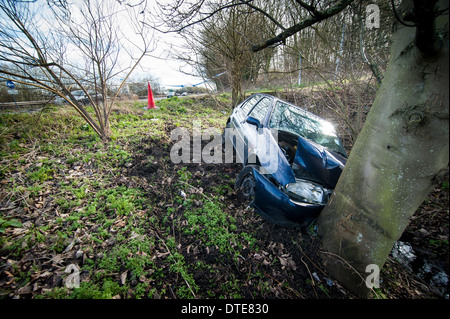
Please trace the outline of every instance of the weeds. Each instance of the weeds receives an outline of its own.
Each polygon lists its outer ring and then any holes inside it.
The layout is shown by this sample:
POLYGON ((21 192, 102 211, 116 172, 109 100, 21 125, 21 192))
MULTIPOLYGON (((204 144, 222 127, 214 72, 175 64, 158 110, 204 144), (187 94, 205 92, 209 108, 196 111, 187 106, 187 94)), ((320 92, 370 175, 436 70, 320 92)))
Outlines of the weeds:
MULTIPOLYGON (((170 129, 181 125, 191 130, 194 120, 201 120, 203 127, 224 128, 228 114, 224 106, 229 96, 223 95, 214 100, 203 98, 199 100, 174 98, 158 101, 158 110, 143 110, 144 104, 136 102, 115 106, 111 115, 112 141, 105 143, 71 111, 57 108, 38 117, 29 114, 1 115, 0 120, 0 254, 2 266, 0 273, 0 298, 224 298, 305 297, 307 289, 297 288, 304 284, 298 259, 296 272, 289 264, 281 265, 279 257, 289 254, 286 247, 292 238, 283 237, 284 231, 270 226, 236 200, 232 184, 237 173, 235 167, 176 165, 170 163, 170 129), (64 284, 68 274, 63 271, 72 263, 80 267, 80 287, 68 289, 64 284)), ((319 296, 328 297, 341 293, 324 286, 315 291, 319 296)), ((448 247, 448 241, 430 241, 431 246, 448 247)), ((305 238, 294 232, 299 243, 305 238)), ((441 188, 448 190, 448 183, 441 188)))
POLYGON ((19 221, 15 219, 7 220, 0 218, 0 233, 4 233, 6 229, 6 228, 11 227, 22 227, 22 223, 19 221))
MULTIPOLYGON (((80 269, 87 279, 82 280, 79 289, 71 290, 60 286, 34 295, 42 298, 111 298, 118 295, 139 298, 162 296, 168 291, 163 279, 171 273, 180 276, 182 284, 171 291, 179 297, 188 298, 196 297, 199 289, 192 272, 196 267, 188 263, 171 233, 171 229, 164 226, 164 220, 158 220, 152 213, 152 206, 142 187, 112 184, 121 170, 132 166, 133 155, 127 145, 137 141, 138 136, 151 136, 156 140, 168 140, 166 126, 174 116, 179 118, 177 125, 191 126, 194 116, 199 116, 194 100, 174 98, 160 102, 159 109, 147 112, 142 111, 142 104, 137 104, 115 109, 110 119, 114 134, 111 143, 103 143, 93 131, 70 112, 60 109, 41 115, 38 121, 33 115, 10 115, 2 117, 0 121, 1 133, 0 160, 2 164, 0 174, 5 186, 0 194, 0 200, 4 206, 14 201, 29 211, 45 211, 32 220, 31 228, 25 228, 19 218, 0 217, 0 230, 6 237, 0 238, 2 244, 1 253, 15 259, 21 259, 24 253, 32 247, 40 247, 41 253, 53 254, 63 261, 67 253, 76 249, 78 258, 84 257, 80 269), (10 241, 13 227, 19 229, 22 235, 10 241), (158 240, 150 234, 153 230, 161 232, 162 239, 158 240), (44 201, 44 193, 52 197, 44 201), (18 178, 10 178, 14 173, 18 178)), ((212 203, 199 194, 183 202, 186 208, 199 197, 205 200, 204 207, 186 212, 182 217, 188 221, 188 226, 199 231, 190 235, 200 237, 211 246, 218 245, 221 251, 238 252, 227 241, 236 241, 230 231, 237 228, 226 226, 230 220, 221 209, 215 198, 212 203)), ((187 184, 192 182, 192 174, 184 167, 178 171, 179 180, 187 184)), ((32 279, 31 273, 15 272, 16 280, 20 279, 22 288, 32 279)), ((209 116, 217 126, 224 118, 209 116)), ((47 264, 37 265, 37 271, 43 272, 47 264)), ((167 210, 167 215, 177 211, 172 208, 167 210)), ((176 201, 181 203, 184 199, 177 196, 176 201)), ((206 109, 204 114, 214 114, 206 109)))

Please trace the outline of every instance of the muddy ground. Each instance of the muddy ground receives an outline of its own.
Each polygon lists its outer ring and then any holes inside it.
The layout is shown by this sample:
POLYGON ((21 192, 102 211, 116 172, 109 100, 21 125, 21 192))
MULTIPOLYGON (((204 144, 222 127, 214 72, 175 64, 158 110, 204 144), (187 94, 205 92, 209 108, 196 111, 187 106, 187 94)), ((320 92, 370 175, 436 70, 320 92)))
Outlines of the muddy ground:
MULTIPOLYGON (((237 269, 231 269, 236 265, 219 263, 220 253, 199 247, 199 254, 194 257, 186 253, 186 259, 193 263, 197 258, 202 258, 220 268, 225 277, 227 273, 240 274, 239 280, 246 281, 247 273, 257 269, 263 271, 272 285, 269 292, 259 293, 256 284, 249 282, 243 298, 354 298, 354 296, 326 275, 321 264, 321 256, 319 239, 312 228, 308 230, 282 227, 267 222, 245 204, 235 190, 224 193, 221 200, 228 206, 227 213, 236 218, 238 227, 243 231, 257 233, 258 247, 262 247, 270 258, 258 254, 254 255, 244 254, 237 269), (288 256, 285 265, 280 268, 271 266, 272 256, 288 256)), ((441 187, 448 179, 448 173, 420 207, 399 241, 408 247, 415 256, 411 259, 405 258, 402 247, 395 246, 381 273, 380 282, 381 289, 376 290, 373 296, 383 298, 448 298, 448 280, 449 258, 448 246, 449 204, 449 191, 441 187)), ((136 146, 139 151, 144 151, 143 155, 136 157, 129 174, 145 178, 149 184, 158 186, 151 189, 151 200, 161 202, 170 202, 173 195, 177 191, 161 178, 168 175, 161 172, 173 172, 170 178, 177 179, 175 171, 184 166, 200 181, 205 193, 210 193, 219 185, 233 185, 237 175, 242 168, 242 164, 173 164, 168 158, 172 143, 163 144, 146 137, 136 146), (148 162, 146 154, 163 160, 148 162)), ((181 245, 192 245, 188 237, 184 243, 181 235, 181 245)), ((210 283, 206 279, 205 290, 210 283)))
MULTIPOLYGON (((204 246, 202 242, 182 234, 175 234, 180 240, 181 246, 191 248, 183 252, 187 261, 191 263, 201 260, 219 270, 220 276, 216 278, 207 278, 204 273, 198 273, 194 278, 198 284, 203 285, 202 290, 211 290, 211 282, 219 282, 232 278, 243 283, 242 298, 345 298, 349 296, 347 292, 338 285, 334 285, 323 291, 304 281, 313 282, 312 276, 323 277, 319 256, 319 242, 315 237, 299 229, 281 227, 270 223, 261 218, 255 211, 247 206, 244 201, 234 189, 234 183, 237 175, 242 168, 241 163, 223 164, 208 164, 202 163, 174 164, 168 159, 172 143, 162 144, 150 138, 144 138, 137 147, 138 152, 145 152, 136 158, 128 173, 132 176, 142 177, 153 186, 150 190, 149 200, 162 206, 173 201, 178 191, 176 187, 170 184, 179 179, 176 172, 184 166, 201 185, 202 193, 211 194, 220 185, 228 185, 227 191, 222 193, 219 200, 225 204, 227 213, 237 221, 236 225, 241 232, 251 233, 257 240, 256 245, 262 248, 262 253, 255 253, 250 249, 244 249, 237 264, 229 256, 225 256, 217 248, 204 246), (249 273, 258 271, 262 272, 270 286, 263 290, 258 286, 258 282, 248 281, 249 273), (281 267, 273 267, 274 259, 282 261, 281 267), (148 156, 160 158, 149 163, 148 156), (287 289, 283 287, 292 287, 287 289)), ((218 298, 223 296, 224 292, 219 289, 214 295, 218 298)), ((177 214, 181 214, 182 207, 178 207, 177 214)), ((203 140, 202 148, 208 143, 203 140)), ((326 283, 324 278, 321 283, 326 283)))

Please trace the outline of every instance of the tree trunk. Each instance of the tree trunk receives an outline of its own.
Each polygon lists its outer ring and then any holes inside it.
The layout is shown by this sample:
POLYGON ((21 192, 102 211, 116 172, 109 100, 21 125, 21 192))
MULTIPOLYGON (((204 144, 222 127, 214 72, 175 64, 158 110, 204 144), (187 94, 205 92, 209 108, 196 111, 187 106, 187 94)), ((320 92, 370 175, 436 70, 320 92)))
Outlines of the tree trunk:
POLYGON ((232 86, 231 96, 232 102, 232 108, 236 107, 237 105, 243 101, 242 84, 242 73, 241 66, 242 68, 240 61, 237 59, 232 62, 231 86, 232 86))
POLYGON ((435 185, 436 178, 447 168, 449 157, 449 121, 448 14, 436 18, 435 25, 439 34, 444 37, 439 50, 430 55, 418 49, 416 34, 416 28, 400 26, 393 36, 390 63, 364 126, 352 150, 342 175, 328 205, 321 214, 317 223, 319 235, 322 240, 323 259, 327 272, 352 292, 361 297, 369 297, 370 290, 366 284, 366 279, 371 272, 366 272, 367 266, 373 264, 382 268, 394 244, 401 236, 411 217, 435 185))

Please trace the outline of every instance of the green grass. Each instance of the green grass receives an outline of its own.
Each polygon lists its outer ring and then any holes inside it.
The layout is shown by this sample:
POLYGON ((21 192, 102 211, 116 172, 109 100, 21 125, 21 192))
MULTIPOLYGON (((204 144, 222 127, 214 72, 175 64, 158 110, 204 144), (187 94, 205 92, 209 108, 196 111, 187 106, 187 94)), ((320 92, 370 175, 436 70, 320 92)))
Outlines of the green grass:
MULTIPOLYGON (((201 122, 202 129, 213 127, 220 131, 224 126, 231 110, 222 107, 229 102, 229 95, 224 94, 213 99, 174 98, 157 101, 158 109, 144 110, 145 102, 121 102, 120 106, 114 108, 110 119, 112 134, 111 142, 103 142, 71 109, 57 108, 38 117, 32 113, 0 116, 0 204, 13 203, 14 209, 0 211, 0 256, 5 260, 13 260, 17 264, 8 269, 15 283, 1 288, 0 297, 17 294, 17 290, 32 283, 37 290, 32 298, 76 299, 145 298, 244 298, 254 289, 256 297, 273 293, 274 282, 257 265, 243 271, 241 266, 256 253, 263 254, 257 244, 259 235, 250 223, 243 229, 242 216, 234 214, 225 198, 233 193, 234 181, 230 176, 212 171, 205 173, 206 178, 213 179, 215 175, 223 181, 207 188, 195 170, 186 165, 169 165, 168 154, 152 153, 153 147, 157 145, 160 151, 171 146, 170 131, 176 127, 185 127, 191 132, 195 123, 201 122), (68 288, 63 284, 69 275, 63 271, 71 262, 77 264, 81 270, 80 288, 68 288), (141 172, 139 176, 133 175, 136 158, 143 158, 141 170, 148 166, 149 172, 141 172), (60 278, 59 284, 51 284, 55 278, 60 278), (50 273, 48 278, 38 276, 50 273), (155 172, 153 162, 158 164, 155 172), (254 287, 248 288, 250 281, 254 287)), ((273 257, 270 267, 279 264, 273 257)))
MULTIPOLYGON (((275 296, 274 287, 291 293, 294 298, 306 296, 302 290, 283 279, 295 275, 290 269, 282 270, 277 255, 286 251, 272 252, 269 247, 257 247, 265 236, 241 208, 230 209, 229 195, 233 193, 233 180, 229 175, 203 171, 201 176, 209 178, 219 177, 223 182, 206 188, 195 170, 187 165, 169 165, 168 154, 156 154, 151 151, 156 144, 160 150, 171 147, 170 132, 174 127, 186 127, 191 132, 195 121, 201 122, 203 129, 210 127, 222 130, 231 110, 224 107, 230 100, 230 94, 223 94, 212 99, 173 98, 157 101, 158 109, 146 110, 143 102, 124 102, 114 108, 110 119, 112 134, 111 142, 103 142, 72 109, 56 108, 41 114, 0 114, 0 257, 11 264, 3 274, 0 298, 16 296, 19 289, 32 285, 32 298, 76 299, 143 298, 238 298, 253 297, 275 296), (63 270, 71 263, 79 264, 81 270, 80 287, 69 289, 63 283, 68 276, 63 270), (144 158, 139 177, 134 167, 136 158, 144 158), (262 260, 249 262, 257 254, 267 259, 262 260), (245 259, 251 267, 244 270, 245 259), (152 167, 155 162, 159 164, 156 171, 152 167)), ((448 240, 430 239, 429 245, 441 250, 448 249, 448 240)), ((331 288, 322 284, 317 286, 316 293, 326 298, 333 295, 331 288)), ((442 182, 441 189, 448 192, 448 182, 442 182)))
POLYGON ((22 223, 19 221, 15 219, 6 220, 1 218, 0 219, 0 233, 4 233, 6 229, 6 228, 11 227, 22 227, 22 223))
MULTIPOLYGON (((225 213, 219 197, 228 191, 230 186, 221 186, 217 194, 192 193, 190 188, 199 186, 185 166, 177 171, 175 185, 189 194, 184 198, 179 194, 174 197, 174 206, 165 209, 165 216, 156 216, 149 189, 116 184, 117 175, 133 161, 133 149, 129 146, 148 136, 160 143, 170 143, 166 127, 170 125, 192 128, 194 120, 201 120, 203 127, 223 128, 228 112, 225 108, 214 109, 214 102, 204 105, 192 99, 175 97, 157 102, 158 110, 143 110, 144 103, 132 103, 118 108, 111 116, 112 141, 105 144, 71 109, 54 108, 52 112, 40 115, 10 114, 0 117, 0 179, 3 183, 0 198, 4 203, 9 200, 30 211, 35 211, 35 207, 51 207, 40 216, 33 216, 35 220, 44 220, 25 229, 20 220, 9 216, 7 210, 0 213, 0 230, 4 235, 0 237, 1 255, 20 260, 26 251, 40 247, 52 255, 63 255, 72 244, 85 255, 81 270, 87 279, 81 281, 79 289, 57 287, 34 296, 38 298, 112 298, 119 295, 123 298, 148 298, 171 296, 165 283, 166 277, 177 278, 178 283, 171 293, 181 298, 192 298, 200 295, 213 296, 213 293, 200 291, 193 274, 199 271, 215 275, 216 271, 200 260, 193 264, 189 263, 180 247, 179 237, 173 236, 174 232, 203 242, 207 247, 218 247, 220 253, 228 254, 236 263, 242 248, 256 242, 249 234, 239 232, 232 217, 225 213), (10 237, 8 231, 13 228, 18 228, 24 232, 18 237, 10 237), (175 222, 169 215, 181 212, 180 219, 175 222)), ((16 270, 13 275, 24 285, 32 280, 33 271, 16 270)), ((238 281, 223 289, 239 297, 238 281)), ((221 97, 223 103, 227 101, 227 97, 221 97)), ((219 284, 211 282, 217 289, 219 284)), ((40 265, 35 265, 38 272, 40 265)))
POLYGON ((198 193, 198 189, 195 189, 195 182, 192 178, 192 174, 183 167, 177 173, 179 174, 181 183, 178 184, 178 188, 184 191, 187 197, 179 196, 175 196, 175 201, 185 207, 183 216, 187 222, 180 229, 183 233, 203 240, 207 246, 212 247, 217 246, 221 253, 229 253, 237 262, 240 252, 244 246, 249 246, 253 249, 257 249, 254 238, 245 232, 239 232, 237 228, 235 219, 223 211, 223 206, 218 197, 231 189, 230 185, 222 185, 216 188, 212 197, 207 197, 198 193), (197 192, 192 193, 192 189, 197 190, 197 192))

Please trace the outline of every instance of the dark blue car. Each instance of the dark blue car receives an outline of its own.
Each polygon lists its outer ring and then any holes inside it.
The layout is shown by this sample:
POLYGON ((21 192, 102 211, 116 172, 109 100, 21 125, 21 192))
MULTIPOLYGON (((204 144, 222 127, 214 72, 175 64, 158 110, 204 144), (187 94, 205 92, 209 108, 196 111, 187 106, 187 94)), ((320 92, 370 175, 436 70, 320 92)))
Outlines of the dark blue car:
POLYGON ((258 213, 266 219, 274 223, 285 226, 296 225, 307 228, 318 216, 327 203, 345 165, 347 156, 340 139, 331 123, 297 106, 267 94, 254 94, 236 107, 228 120, 224 134, 226 145, 231 140, 237 159, 245 166, 236 179, 236 187, 251 206, 255 207, 258 213))

